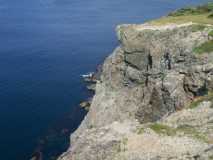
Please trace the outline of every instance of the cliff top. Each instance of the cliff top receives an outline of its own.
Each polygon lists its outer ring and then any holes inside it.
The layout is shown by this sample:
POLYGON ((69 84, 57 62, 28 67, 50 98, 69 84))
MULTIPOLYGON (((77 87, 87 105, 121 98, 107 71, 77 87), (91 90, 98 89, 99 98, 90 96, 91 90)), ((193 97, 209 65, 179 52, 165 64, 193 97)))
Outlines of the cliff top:
POLYGON ((169 15, 156 20, 151 21, 148 23, 155 25, 164 25, 170 23, 175 23, 180 24, 190 22, 204 24, 209 24, 213 25, 213 2, 206 4, 201 6, 184 8, 178 10, 169 14, 169 15))
MULTIPOLYGON (((126 24, 120 25, 116 28, 118 28, 118 30, 123 27, 124 28, 130 29, 129 28, 136 30, 135 31, 153 30, 169 30, 167 29, 171 30, 177 28, 185 27, 195 25, 193 26, 201 25, 198 23, 190 22, 186 22, 184 23, 179 24, 175 23, 169 23, 162 25, 159 26, 151 23, 137 24, 126 24)), ((210 27, 212 26, 213 28, 213 25, 209 24, 204 24, 203 27, 210 27)))

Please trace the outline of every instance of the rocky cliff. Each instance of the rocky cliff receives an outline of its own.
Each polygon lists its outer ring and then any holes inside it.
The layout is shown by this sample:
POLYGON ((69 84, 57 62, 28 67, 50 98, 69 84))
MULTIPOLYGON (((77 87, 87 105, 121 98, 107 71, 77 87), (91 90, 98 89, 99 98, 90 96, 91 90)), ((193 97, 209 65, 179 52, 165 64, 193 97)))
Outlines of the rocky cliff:
POLYGON ((213 159, 213 56, 212 52, 197 53, 196 49, 203 44, 212 40, 209 34, 212 30, 212 26, 207 24, 201 26, 197 23, 167 24, 159 26, 147 23, 142 25, 122 25, 117 27, 117 33, 120 44, 108 58, 104 61, 101 77, 96 86, 96 92, 89 111, 82 123, 75 133, 71 135, 71 147, 64 154, 60 156, 59 160, 127 160, 190 159, 213 159))

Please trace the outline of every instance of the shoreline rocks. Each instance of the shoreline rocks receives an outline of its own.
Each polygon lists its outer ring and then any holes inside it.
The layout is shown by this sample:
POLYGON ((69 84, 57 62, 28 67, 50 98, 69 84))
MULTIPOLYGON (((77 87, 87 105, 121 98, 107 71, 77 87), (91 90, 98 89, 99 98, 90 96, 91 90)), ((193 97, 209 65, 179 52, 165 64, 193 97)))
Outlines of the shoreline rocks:
POLYGON ((80 107, 81 107, 88 111, 91 105, 91 100, 87 101, 84 101, 80 103, 80 107))
MULTIPOLYGON (((94 95, 96 90, 96 85, 100 80, 100 78, 102 70, 102 65, 98 65, 97 70, 96 68, 96 72, 92 72, 88 74, 82 76, 83 78, 86 83, 86 87, 88 90, 93 92, 94 95)), ((85 100, 83 101, 79 104, 80 106, 81 107, 88 111, 91 105, 92 101, 93 96, 92 98, 91 96, 88 100, 85 100)))

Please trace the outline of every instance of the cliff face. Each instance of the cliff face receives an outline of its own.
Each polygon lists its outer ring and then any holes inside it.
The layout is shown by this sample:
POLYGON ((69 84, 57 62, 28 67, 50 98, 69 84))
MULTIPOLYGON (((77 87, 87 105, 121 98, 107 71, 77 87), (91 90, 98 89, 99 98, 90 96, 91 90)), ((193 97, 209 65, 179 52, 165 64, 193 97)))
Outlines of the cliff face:
POLYGON ((117 27, 117 33, 120 44, 110 56, 104 61, 101 79, 96 86, 96 93, 94 97, 88 114, 80 126, 75 133, 71 135, 71 146, 66 153, 64 153, 58 160, 121 160, 174 159, 208 159, 213 158, 213 97, 212 93, 213 85, 213 53, 196 54, 194 49, 209 40, 209 33, 212 29, 212 26, 206 25, 200 28, 198 24, 190 23, 186 23, 179 25, 171 25, 156 26, 147 24, 141 25, 122 25, 117 27))

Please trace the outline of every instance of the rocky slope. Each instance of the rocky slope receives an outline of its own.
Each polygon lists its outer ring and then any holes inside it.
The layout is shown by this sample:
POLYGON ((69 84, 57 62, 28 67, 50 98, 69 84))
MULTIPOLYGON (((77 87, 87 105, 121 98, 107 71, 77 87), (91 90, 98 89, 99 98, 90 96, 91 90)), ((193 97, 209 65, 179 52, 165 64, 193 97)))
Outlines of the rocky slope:
POLYGON ((212 92, 213 88, 213 55, 211 52, 199 54, 195 53, 195 48, 206 42, 211 40, 209 33, 213 30, 211 25, 200 26, 199 24, 191 23, 178 24, 172 24, 157 26, 148 24, 138 25, 122 25, 117 27, 117 33, 120 44, 110 56, 104 61, 101 77, 96 86, 96 92, 91 105, 89 112, 80 126, 75 133, 71 135, 71 147, 64 154, 59 157, 59 160, 135 160, 182 159, 213 159, 213 96, 212 92))

